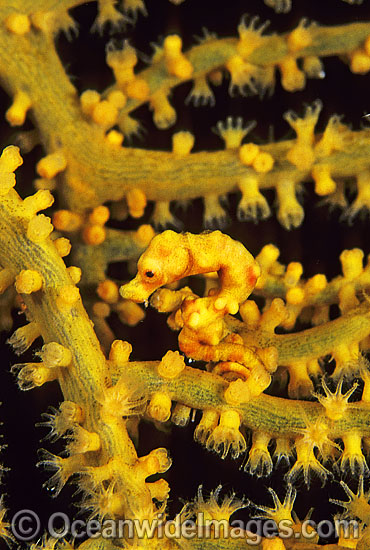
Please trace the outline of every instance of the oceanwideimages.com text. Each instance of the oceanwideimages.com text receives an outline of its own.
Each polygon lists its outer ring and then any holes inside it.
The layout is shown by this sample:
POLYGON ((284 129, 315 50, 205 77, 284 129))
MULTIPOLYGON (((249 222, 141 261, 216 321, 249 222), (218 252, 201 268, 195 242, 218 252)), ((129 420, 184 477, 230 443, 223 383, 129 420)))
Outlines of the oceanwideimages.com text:
MULTIPOLYGON (((251 546, 260 544, 263 538, 279 537, 283 539, 296 539, 312 541, 318 537, 325 540, 334 537, 357 539, 360 534, 360 526, 356 520, 323 520, 317 523, 309 519, 303 521, 298 524, 288 519, 284 519, 277 523, 272 519, 252 519, 246 522, 239 520, 235 520, 230 522, 225 519, 218 520, 205 518, 203 513, 198 513, 195 519, 182 519, 166 520, 161 513, 155 519, 130 519, 120 520, 106 519, 102 521, 91 519, 87 521, 80 519, 71 519, 64 512, 55 512, 49 518, 45 530, 48 536, 55 538, 65 538, 71 537, 75 539, 89 538, 124 539, 165 538, 170 539, 219 538, 244 539, 251 546)), ((27 509, 18 511, 13 517, 10 526, 12 534, 18 541, 32 541, 44 534, 39 516, 32 510, 27 509)))

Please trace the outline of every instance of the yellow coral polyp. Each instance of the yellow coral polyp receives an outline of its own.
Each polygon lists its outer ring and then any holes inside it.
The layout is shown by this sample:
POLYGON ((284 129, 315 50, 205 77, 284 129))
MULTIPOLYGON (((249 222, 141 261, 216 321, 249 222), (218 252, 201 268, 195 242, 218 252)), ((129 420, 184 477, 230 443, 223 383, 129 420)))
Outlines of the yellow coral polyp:
POLYGON ((67 271, 71 279, 74 284, 78 284, 80 282, 82 275, 82 269, 76 266, 69 266, 67 269, 67 271))
MULTIPOLYGON (((255 329, 259 323, 261 316, 258 306, 254 300, 247 300, 242 304, 240 306, 239 311, 242 319, 249 329, 255 329)), ((257 283, 256 287, 259 284, 257 283)))
POLYGON ((147 200, 145 194, 142 190, 138 189, 132 189, 127 193, 126 198, 129 210, 130 215, 135 218, 139 218, 144 214, 144 210, 147 204, 147 200))
POLYGON ((60 257, 63 257, 68 256, 71 250, 71 244, 68 238, 60 237, 54 241, 54 244, 60 257))
POLYGON ((244 59, 251 55, 254 50, 262 45, 264 38, 262 34, 270 22, 264 22, 258 29, 257 25, 259 21, 259 17, 253 17, 249 22, 248 19, 245 15, 238 27, 239 39, 237 46, 237 51, 244 59))
POLYGON ((12 105, 6 112, 5 116, 7 120, 11 126, 17 126, 21 125, 25 122, 26 116, 28 111, 32 105, 32 101, 29 95, 25 92, 20 90, 15 94, 12 105))
POLYGON ((62 151, 57 151, 50 154, 40 160, 37 164, 36 169, 38 174, 42 177, 47 179, 51 179, 55 177, 59 173, 65 170, 67 166, 67 159, 62 151))
POLYGON ((25 199, 24 198, 23 204, 26 210, 32 215, 34 215, 40 211, 50 207, 54 203, 54 198, 48 190, 39 190, 33 195, 31 195, 25 199))
POLYGON ((27 236, 31 241, 35 243, 39 243, 45 240, 52 232, 54 228, 49 217, 45 216, 44 214, 40 214, 33 217, 28 224, 27 232, 27 236))
POLYGON ((100 225, 97 224, 93 225, 88 225, 83 229, 82 233, 82 237, 85 243, 87 244, 96 246, 101 244, 105 241, 106 237, 106 232, 105 228, 100 225))
POLYGON ((119 90, 113 90, 108 94, 107 98, 108 102, 114 105, 117 109, 121 109, 125 106, 127 102, 127 98, 125 94, 121 91, 119 90))
POLYGON ((305 87, 306 80, 305 73, 298 68, 296 59, 292 56, 288 56, 278 64, 281 72, 281 80, 282 86, 286 91, 293 92, 301 90, 305 87))
POLYGON ((80 97, 80 103, 82 111, 85 115, 91 117, 95 107, 99 104, 100 100, 100 94, 96 90, 88 89, 83 92, 80 97))
POLYGON ((91 117, 94 122, 99 125, 108 128, 112 126, 116 123, 118 116, 118 110, 116 106, 107 100, 103 100, 96 104, 93 108, 91 113, 91 117))
POLYGON ((130 343, 125 341, 119 340, 115 340, 112 344, 110 350, 109 356, 109 360, 113 363, 117 365, 121 365, 125 363, 129 360, 130 355, 132 351, 132 347, 130 343))
POLYGON ((339 258, 342 266, 342 270, 344 278, 350 281, 358 277, 362 274, 363 270, 363 262, 364 254, 362 250, 358 248, 348 250, 343 250, 339 258))
POLYGON ((286 296, 287 303, 294 305, 298 305, 302 303, 304 300, 305 294, 303 289, 298 287, 294 287, 296 288, 292 288, 287 291, 286 296))
POLYGON ((67 367, 71 364, 72 360, 72 354, 70 350, 64 346, 56 342, 51 342, 44 345, 40 353, 39 354, 43 361, 46 366, 51 367, 67 367))
POLYGON ((116 147, 120 147, 122 144, 124 140, 124 135, 116 130, 113 130, 109 131, 106 137, 109 144, 116 147))
POLYGON ((176 112, 169 102, 166 92, 160 91, 152 95, 150 99, 150 108, 154 111, 153 118, 154 122, 158 128, 163 129, 167 128, 174 124, 176 120, 176 112))
POLYGON ((259 190, 259 180, 258 176, 253 175, 249 175, 241 178, 238 183, 238 186, 242 194, 241 200, 238 205, 238 212, 237 210, 238 219, 242 221, 251 219, 255 221, 260 217, 262 219, 266 219, 270 214, 270 208, 265 198, 259 190))
POLYGON ((299 262, 290 262, 287 267, 286 272, 284 276, 284 282, 289 286, 294 286, 298 283, 300 278, 302 275, 303 271, 303 267, 301 263, 299 262))
POLYGON ((324 407, 326 416, 331 420, 336 421, 340 420, 345 415, 348 410, 348 402, 349 398, 353 393, 359 385, 355 384, 344 394, 341 393, 343 382, 343 377, 338 384, 336 388, 335 392, 331 392, 324 378, 322 381, 322 385, 326 396, 315 394, 318 400, 324 407))
POLYGON ((307 56, 303 58, 303 69, 306 75, 310 78, 317 78, 321 79, 325 77, 325 73, 322 61, 320 59, 318 56, 307 56))
POLYGON ((144 312, 139 305, 135 303, 130 300, 122 300, 115 306, 115 310, 121 322, 129 326, 135 326, 143 320, 145 316, 144 312))
POLYGON ((189 132, 179 132, 173 135, 172 142, 172 150, 174 155, 181 158, 187 156, 190 152, 193 147, 194 143, 194 135, 189 132))
POLYGON ((170 418, 171 412, 171 399, 169 395, 163 392, 157 392, 153 394, 150 400, 147 410, 148 413, 151 417, 160 422, 166 422, 170 418))
POLYGON ((274 165, 274 159, 271 154, 270 154, 266 152, 259 152, 254 159, 252 163, 253 168, 254 168, 257 173, 263 173, 263 174, 271 171, 274 165))
POLYGON ((23 367, 18 374, 18 384, 21 390, 28 390, 37 387, 39 387, 46 383, 58 379, 58 374, 57 369, 51 369, 45 366, 40 363, 26 363, 23 367))
POLYGON ((71 436, 69 436, 70 442, 67 446, 68 451, 71 455, 90 452, 98 451, 101 446, 101 442, 98 433, 90 432, 80 426, 75 426, 71 436))
POLYGON ((118 287, 117 284, 110 280, 105 280, 98 285, 97 292, 98 296, 103 300, 108 303, 115 303, 118 301, 119 297, 118 287))
POLYGON ((138 78, 134 78, 136 79, 132 80, 125 85, 124 89, 128 97, 141 101, 145 101, 149 97, 150 91, 148 83, 144 79, 138 78))
POLYGON ((237 380, 231 381, 228 387, 224 393, 224 398, 227 403, 232 406, 237 406, 243 403, 248 402, 250 398, 250 394, 247 386, 245 381, 239 378, 237 380))
POLYGON ((288 48, 291 52, 295 53, 302 49, 307 47, 311 44, 312 40, 312 36, 310 31, 307 27, 306 29, 301 23, 298 27, 288 34, 287 39, 288 48))
POLYGON ((26 294, 30 294, 36 292, 42 288, 43 284, 43 279, 39 272, 32 270, 22 270, 16 278, 15 287, 17 292, 26 294))
POLYGON ((315 184, 315 192, 320 196, 324 196, 335 192, 336 188, 336 182, 332 179, 331 174, 331 168, 329 165, 321 164, 313 166, 311 174, 315 184))
POLYGON ((23 164, 23 160, 21 156, 19 151, 19 147, 13 146, 9 146, 3 149, 2 153, 0 157, 0 167, 1 177, 4 175, 1 173, 13 173, 19 166, 23 164))
POLYGON ((182 42, 181 38, 177 35, 170 35, 165 38, 163 46, 164 50, 164 54, 165 62, 168 72, 173 75, 179 78, 184 79, 189 79, 193 72, 193 68, 190 62, 184 55, 181 51, 182 47, 182 42))
POLYGON ((104 225, 108 220, 110 215, 109 208, 105 206, 101 205, 93 209, 88 218, 89 223, 97 225, 104 225))
POLYGON ((366 461, 361 448, 362 444, 362 438, 360 433, 354 431, 351 433, 347 433, 342 436, 342 440, 344 444, 344 450, 341 457, 340 462, 340 466, 342 471, 346 471, 348 467, 353 475, 356 471, 360 473, 360 475, 368 475, 369 471, 366 461))
POLYGON ((67 210, 57 210, 53 215, 53 224, 56 229, 62 231, 73 232, 79 230, 83 222, 81 215, 71 211, 67 210))
POLYGON ((80 298, 80 293, 79 289, 75 286, 71 284, 72 285, 66 285, 61 288, 58 295, 57 301, 58 307, 62 310, 66 308, 67 309, 76 304, 76 303, 80 298))
POLYGON ((230 450, 233 458, 237 458, 242 453, 246 450, 246 443, 244 437, 239 431, 240 423, 240 416, 238 412, 234 410, 228 410, 221 413, 220 418, 219 425, 215 427, 206 442, 207 449, 212 450, 220 454, 222 459, 224 459, 230 450))
POLYGON ((133 70, 134 67, 137 63, 137 56, 134 48, 125 42, 123 50, 108 48, 106 59, 107 64, 111 67, 114 73, 118 86, 125 86, 127 83, 135 78, 133 70))
POLYGON ((308 279, 304 287, 305 295, 309 296, 310 295, 314 295, 324 290, 326 287, 328 283, 325 275, 323 274, 318 274, 312 277, 313 278, 308 279))
POLYGON ((258 431, 253 433, 253 439, 251 448, 248 456, 248 460, 243 470, 248 470, 252 474, 256 473, 258 476, 265 475, 269 475, 272 470, 272 460, 268 449, 268 445, 271 438, 269 434, 258 431))
POLYGON ((367 74, 370 70, 370 57, 366 51, 362 49, 358 49, 351 53, 349 57, 350 57, 350 67, 352 72, 356 74, 367 74))
POLYGON ((253 143, 248 143, 242 145, 239 150, 239 157, 242 163, 248 166, 251 166, 259 153, 259 146, 253 143))
POLYGON ((158 374, 162 377, 166 379, 170 379, 175 378, 184 370, 185 366, 184 358, 180 355, 178 351, 168 351, 162 359, 158 367, 158 374))
POLYGON ((5 19, 5 23, 7 30, 17 35, 23 35, 29 32, 31 27, 31 22, 27 14, 21 13, 12 13, 5 19))
POLYGON ((227 70, 230 72, 232 86, 235 86, 239 88, 242 88, 247 85, 254 87, 252 81, 259 73, 258 69, 254 64, 248 63, 239 55, 235 55, 230 58, 225 65, 227 70))

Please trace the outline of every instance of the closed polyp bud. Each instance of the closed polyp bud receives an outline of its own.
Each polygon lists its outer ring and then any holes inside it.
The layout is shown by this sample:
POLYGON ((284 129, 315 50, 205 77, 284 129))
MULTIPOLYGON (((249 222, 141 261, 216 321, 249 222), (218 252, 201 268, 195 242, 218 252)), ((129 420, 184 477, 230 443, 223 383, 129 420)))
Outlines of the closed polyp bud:
POLYGON ((297 262, 290 262, 287 267, 286 272, 284 276, 284 282, 285 282, 287 286, 295 286, 298 282, 303 272, 303 268, 301 263, 297 262))
POLYGON ((124 140, 124 135, 116 130, 112 130, 107 133, 106 138, 110 145, 119 147, 120 146, 121 146, 124 140))
POLYGON ((116 283, 112 281, 107 279, 107 280, 103 281, 98 285, 97 292, 98 296, 103 300, 108 303, 115 303, 118 301, 119 297, 118 287, 116 283))
POLYGON ((82 219, 80 215, 65 209, 56 211, 53 215, 53 223, 56 229, 61 231, 65 231, 72 232, 77 230, 81 227, 82 223, 82 219))
POLYGON ((257 256, 256 259, 260 266, 263 271, 268 271, 276 261, 280 254, 279 250, 275 245, 269 244, 265 245, 257 256))
POLYGON ((305 293, 312 295, 317 293, 320 292, 326 288, 327 284, 327 280, 325 275, 323 274, 317 274, 311 278, 307 280, 305 287, 305 293))
POLYGON ((143 224, 138 228, 134 237, 136 241, 140 244, 144 246, 147 246, 150 242, 154 236, 155 234, 154 230, 152 226, 147 224, 143 224))
POLYGON ((170 418, 171 410, 171 399, 169 395, 163 392, 157 392, 153 394, 153 395, 149 403, 148 408, 148 413, 151 417, 160 422, 165 422, 170 418))
POLYGON ((71 249, 71 244, 68 238, 60 237, 54 241, 54 244, 60 257, 64 257, 66 256, 70 253, 71 249))
POLYGON ((366 74, 370 69, 370 57, 366 51, 361 49, 358 49, 350 53, 350 67, 352 72, 356 74, 366 74))
POLYGON ((116 123, 118 115, 118 111, 116 106, 105 99, 94 106, 91 114, 93 121, 99 125, 110 128, 112 126, 116 123))
POLYGON ((59 292, 58 301, 58 306, 62 308, 66 306, 71 306, 77 302, 80 296, 79 290, 76 286, 72 285, 66 285, 61 288, 59 292))
POLYGON ((341 253, 340 258, 344 278, 351 280, 361 275, 363 268, 363 260, 364 254, 362 250, 357 248, 350 250, 345 250, 341 253))
POLYGON ((106 232, 105 228, 100 225, 87 225, 83 230, 82 235, 83 241, 87 244, 96 246, 101 244, 105 241, 106 237, 106 232))
POLYGON ((65 367, 69 366, 72 360, 72 355, 70 350, 62 345, 56 342, 51 342, 44 345, 41 350, 40 355, 45 365, 49 367, 65 367))
POLYGON ((188 155, 193 147, 194 143, 194 135, 189 132, 183 131, 184 132, 179 132, 173 135, 172 140, 172 150, 175 155, 179 157, 184 157, 188 155))
POLYGON ((20 35, 26 34, 30 30, 31 24, 30 20, 27 14, 19 13, 11 13, 5 20, 5 25, 8 30, 9 31, 15 34, 20 35))
POLYGON ((293 287, 295 288, 290 288, 286 293, 286 299, 288 304, 294 305, 298 305, 302 303, 304 299, 304 291, 302 288, 298 287, 293 287))
POLYGON ((312 41, 312 37, 310 32, 308 28, 304 28, 303 24, 298 26, 298 27, 288 34, 287 39, 288 47, 291 52, 295 52, 301 49, 305 48, 310 45, 312 41))
POLYGON ((259 146, 253 143, 248 143, 243 145, 242 145, 239 150, 239 157, 241 162, 246 165, 251 166, 257 156, 259 152, 259 146))
POLYGON ((129 209, 130 215, 135 218, 138 218, 142 216, 147 203, 147 200, 144 192, 140 189, 133 189, 127 192, 126 198, 129 209))
POLYGON ((79 267, 75 266, 71 266, 67 268, 67 270, 70 276, 72 281, 74 284, 78 284, 80 282, 82 274, 82 270, 79 267))
POLYGON ((89 216, 89 223, 93 224, 102 225, 103 225, 108 221, 110 213, 108 207, 101 205, 102 206, 95 207, 92 211, 89 216))
POLYGON ((25 121, 26 115, 32 104, 31 99, 28 94, 22 91, 18 91, 14 97, 13 103, 10 108, 6 111, 5 118, 9 122, 11 126, 17 126, 22 125, 25 121))
POLYGON ((31 214, 35 214, 40 211, 50 207, 53 203, 54 199, 49 190, 40 190, 33 195, 29 196, 24 199, 23 204, 27 211, 31 214))
POLYGON ((162 377, 167 379, 171 379, 176 377, 184 370, 185 366, 185 362, 183 356, 180 355, 178 351, 173 351, 169 350, 162 359, 158 367, 158 374, 162 377))
POLYGON ((132 346, 129 342, 120 340, 116 340, 112 343, 109 355, 109 360, 113 363, 117 365, 122 365, 128 361, 132 350, 132 346))
POLYGON ((9 172, 7 173, 13 172, 24 162, 20 154, 18 147, 14 146, 7 146, 2 152, 0 159, 0 171, 3 172, 9 172))
POLYGON ((239 311, 243 321, 247 325, 248 329, 253 330, 257 325, 260 319, 261 315, 258 306, 254 300, 247 300, 240 305, 239 311))
POLYGON ((37 271, 31 270, 22 270, 16 278, 15 285, 17 293, 30 294, 39 290, 42 288, 43 282, 42 276, 37 271))
POLYGON ((91 116, 93 111, 95 107, 100 101, 100 95, 97 91, 93 90, 87 90, 81 94, 80 99, 81 108, 84 114, 88 116, 91 116))
POLYGON ((279 65, 282 77, 281 83, 283 88, 287 91, 293 92, 296 91, 301 90, 304 88, 306 80, 305 73, 298 68, 296 59, 291 56, 287 56, 279 65))
POLYGON ((317 165, 312 168, 312 177, 315 183, 315 192, 320 196, 324 196, 335 192, 336 188, 336 183, 331 177, 331 168, 327 165, 317 165))
POLYGON ((27 235, 28 239, 35 243, 41 242, 47 238, 52 232, 54 228, 51 222, 50 218, 42 214, 35 216, 30 220, 27 230, 27 235))
POLYGON ((259 173, 266 173, 272 170, 274 164, 274 160, 271 154, 270 154, 266 152, 259 152, 256 156, 252 163, 253 168, 259 173))
POLYGON ((67 165, 67 161, 65 156, 62 151, 57 151, 50 154, 40 160, 37 164, 36 169, 38 174, 43 178, 50 179, 54 177, 59 173, 65 170, 67 165))
POLYGON ((109 102, 110 103, 114 105, 117 109, 122 109, 125 105, 127 101, 127 97, 126 96, 122 91, 118 90, 113 90, 108 94, 107 98, 109 102))

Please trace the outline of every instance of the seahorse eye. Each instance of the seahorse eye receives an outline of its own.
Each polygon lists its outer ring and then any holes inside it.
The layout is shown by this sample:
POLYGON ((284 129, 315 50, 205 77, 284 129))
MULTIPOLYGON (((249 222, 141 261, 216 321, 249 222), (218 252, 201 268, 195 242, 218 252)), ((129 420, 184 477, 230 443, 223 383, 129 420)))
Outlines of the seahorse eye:
POLYGON ((145 276, 146 274, 146 277, 150 278, 154 277, 154 275, 153 271, 146 271, 145 276))

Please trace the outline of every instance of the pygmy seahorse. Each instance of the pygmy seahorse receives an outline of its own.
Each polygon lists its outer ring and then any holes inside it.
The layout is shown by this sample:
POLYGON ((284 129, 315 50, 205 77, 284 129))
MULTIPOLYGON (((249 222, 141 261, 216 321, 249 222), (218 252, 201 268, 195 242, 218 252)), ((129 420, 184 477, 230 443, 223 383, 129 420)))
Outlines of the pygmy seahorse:
POLYGON ((198 306, 203 305, 189 315, 186 324, 194 328, 199 327, 229 313, 236 314, 239 309, 239 305, 245 301, 251 293, 260 274, 260 267, 254 258, 241 243, 236 241, 219 231, 207 232, 197 235, 189 233, 178 233, 168 230, 153 238, 147 250, 143 253, 138 262, 138 272, 135 278, 127 284, 121 286, 120 291, 122 297, 138 302, 145 302, 153 292, 160 287, 191 275, 213 272, 218 272, 220 288, 209 297, 196 300, 198 306))

